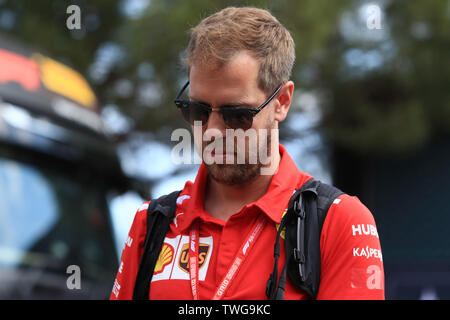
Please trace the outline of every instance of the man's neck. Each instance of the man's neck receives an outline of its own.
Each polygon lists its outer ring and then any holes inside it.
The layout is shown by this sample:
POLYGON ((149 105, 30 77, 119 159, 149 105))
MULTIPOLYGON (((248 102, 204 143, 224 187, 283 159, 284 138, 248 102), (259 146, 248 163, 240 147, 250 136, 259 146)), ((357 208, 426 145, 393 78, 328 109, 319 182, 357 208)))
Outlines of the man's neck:
MULTIPOLYGON (((205 191, 204 209, 213 217, 226 221, 234 214, 240 211, 244 206, 257 200, 265 194, 271 182, 273 175, 259 175, 252 180, 245 184, 239 185, 227 185, 217 182, 208 175, 205 191)), ((279 152, 271 161, 275 161, 276 167, 277 169, 281 158, 280 157, 279 152)))

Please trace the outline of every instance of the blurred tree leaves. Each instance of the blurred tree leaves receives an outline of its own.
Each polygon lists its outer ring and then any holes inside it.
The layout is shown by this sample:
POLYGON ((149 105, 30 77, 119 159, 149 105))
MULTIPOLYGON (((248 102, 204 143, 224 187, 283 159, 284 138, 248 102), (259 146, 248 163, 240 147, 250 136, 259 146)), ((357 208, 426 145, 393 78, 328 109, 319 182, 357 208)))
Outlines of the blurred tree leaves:
MULTIPOLYGON (((187 78, 186 72, 180 61, 189 40, 189 29, 196 25, 201 19, 226 6, 243 6, 242 1, 202 1, 198 0, 190 1, 174 1, 152 0, 145 12, 137 19, 129 20, 123 27, 120 40, 124 47, 128 48, 131 62, 128 69, 128 80, 143 61, 151 65, 154 72, 151 78, 135 84, 135 88, 140 88, 145 82, 158 88, 157 92, 161 95, 160 103, 146 108, 136 108, 136 101, 129 104, 133 110, 136 127, 140 130, 154 129, 172 123, 178 126, 182 124, 171 102, 176 93, 187 78)), ((245 4, 270 9, 291 32, 296 41, 297 67, 294 71, 294 77, 308 59, 320 49, 329 36, 335 32, 335 25, 341 11, 346 5, 345 1, 337 2, 333 4, 323 1, 253 1, 245 4)))
MULTIPOLYGON (((450 64, 448 57, 450 53, 450 1, 383 1, 382 30, 364 30, 364 20, 359 25, 365 38, 347 36, 342 32, 325 46, 326 58, 322 62, 320 73, 316 85, 324 90, 329 98, 326 108, 327 112, 323 125, 334 146, 349 149, 362 154, 375 154, 389 156, 411 153, 423 146, 428 141, 440 135, 448 135, 450 127, 450 95, 449 84, 450 64), (378 66, 371 68, 367 68, 373 60, 378 60, 378 66), (358 65, 357 59, 365 60, 365 65, 358 65), (328 62, 335 59, 335 63, 328 62)), ((357 12, 360 4, 354 2, 352 12, 357 12)))
POLYGON ((385 1, 373 2, 382 8, 382 30, 368 30, 364 10, 369 3, 364 1, 292 0, 267 1, 139 0, 113 2, 105 0, 89 1, 68 1, 60 0, 24 1, 0 0, 0 28, 55 58, 67 63, 84 74, 93 86, 103 105, 114 105, 133 122, 132 130, 157 132, 162 128, 170 129, 184 125, 171 101, 187 76, 180 60, 189 39, 189 29, 209 14, 227 6, 249 5, 269 9, 291 32, 296 43, 296 61, 293 77, 299 90, 313 90, 318 96, 324 115, 322 127, 332 145, 345 147, 357 152, 368 154, 381 153, 392 155, 413 151, 437 135, 448 134, 450 126, 450 105, 448 79, 450 73, 449 48, 450 1, 385 1), (71 4, 79 5, 82 13, 82 30, 69 31, 66 27, 66 8, 71 4), (123 8, 135 4, 139 8, 131 15, 123 8))
POLYGON ((42 0, 38 1, 26 0, 19 1, 9 0, 0 0, 0 30, 10 33, 27 44, 50 55, 54 58, 73 66, 78 71, 86 75, 96 51, 103 42, 112 39, 117 26, 121 24, 122 19, 117 6, 111 5, 111 1, 105 0, 96 0, 94 5, 91 1, 77 0, 42 0), (82 17, 81 29, 71 31, 66 26, 66 21, 69 16, 65 11, 72 3, 81 7, 82 17))

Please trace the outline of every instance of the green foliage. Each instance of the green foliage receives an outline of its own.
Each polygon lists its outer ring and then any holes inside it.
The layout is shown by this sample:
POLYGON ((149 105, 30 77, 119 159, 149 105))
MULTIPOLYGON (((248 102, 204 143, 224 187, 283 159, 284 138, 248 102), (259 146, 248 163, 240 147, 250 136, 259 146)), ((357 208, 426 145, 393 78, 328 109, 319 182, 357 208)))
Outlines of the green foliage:
POLYGON ((366 154, 394 154, 412 152, 437 135, 448 134, 450 126, 450 91, 448 87, 450 68, 449 52, 450 8, 448 1, 384 1, 379 3, 382 10, 382 30, 369 30, 360 16, 365 1, 293 0, 266 1, 182 0, 151 0, 144 9, 133 16, 127 16, 123 11, 126 1, 112 2, 107 0, 87 1, 24 1, 2 0, 0 4, 0 20, 8 15, 15 17, 12 26, 0 22, 0 28, 53 57, 67 63, 84 74, 93 86, 102 104, 113 104, 134 121, 133 130, 158 132, 161 128, 175 128, 183 125, 172 100, 187 75, 180 61, 189 39, 189 29, 209 14, 227 6, 255 6, 269 9, 291 32, 296 43, 296 62, 293 76, 298 90, 313 90, 317 93, 324 116, 322 127, 332 145, 341 146, 366 154), (82 13, 82 30, 72 32, 66 28, 66 8, 71 4, 79 5, 82 13), (102 64, 101 51, 107 44, 115 46, 121 53, 111 64, 102 64), (353 19, 353 36, 347 35, 342 25, 353 19), (378 59, 379 63, 371 66, 378 59))
POLYGON ((448 58, 450 51, 450 4, 445 1, 392 1, 386 6, 382 21, 384 36, 375 41, 367 37, 366 41, 349 39, 340 34, 327 45, 325 62, 321 66, 320 76, 316 84, 331 96, 328 102, 326 119, 323 124, 333 145, 345 147, 359 153, 370 154, 381 154, 387 156, 412 153, 437 136, 448 135, 450 127, 450 95, 449 86, 450 62, 448 58), (350 49, 362 55, 377 52, 383 60, 382 64, 371 70, 348 65, 345 60, 350 49), (326 61, 337 60, 337 64, 326 61))
POLYGON ((105 41, 112 39, 116 27, 120 25, 122 20, 117 6, 111 5, 111 1, 105 0, 96 0, 94 5, 90 1, 48 0, 33 1, 29 0, 2 0, 0 4, 0 21, 7 16, 15 18, 13 24, 7 28, 2 24, 2 30, 10 33, 37 50, 49 54, 53 58, 58 59, 72 66, 79 71, 86 75, 89 67, 99 46, 105 41), (80 6, 82 14, 82 27, 80 31, 71 31, 66 26, 66 19, 70 16, 66 13, 67 7, 73 3, 80 6))
MULTIPOLYGON (((154 67, 154 74, 150 81, 157 84, 157 88, 161 88, 161 103, 145 109, 134 117, 138 130, 154 130, 169 123, 176 127, 180 125, 179 117, 171 102, 176 93, 187 76, 185 69, 180 61, 189 40, 189 30, 201 20, 210 14, 227 6, 240 6, 244 5, 260 7, 271 10, 276 17, 290 30, 296 43, 297 62, 293 77, 298 79, 297 72, 310 57, 318 52, 328 37, 336 31, 335 25, 341 9, 345 7, 346 1, 342 1, 331 4, 327 1, 248 1, 244 3, 240 1, 175 1, 153 0, 147 9, 138 19, 130 20, 125 23, 121 32, 122 36, 118 41, 129 50, 130 60, 128 79, 143 60, 149 63, 154 67)), ((135 102, 125 102, 135 110, 140 106, 135 102)), ((139 87, 139 79, 135 79, 135 87, 139 87)))

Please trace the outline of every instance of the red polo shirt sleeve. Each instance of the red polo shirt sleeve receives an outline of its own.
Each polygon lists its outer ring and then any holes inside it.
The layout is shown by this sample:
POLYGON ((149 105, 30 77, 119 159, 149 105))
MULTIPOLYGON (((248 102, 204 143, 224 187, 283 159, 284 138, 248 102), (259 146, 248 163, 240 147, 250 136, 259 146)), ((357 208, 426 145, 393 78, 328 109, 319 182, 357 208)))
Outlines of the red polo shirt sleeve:
POLYGON ((370 211, 360 202, 358 198, 347 195, 342 195, 331 205, 323 226, 320 243, 321 249, 321 281, 317 298, 330 300, 335 299, 362 299, 367 300, 384 299, 384 275, 383 262, 379 238, 374 219, 370 211))
POLYGON ((110 297, 111 300, 131 300, 133 295, 133 290, 144 245, 147 225, 147 210, 149 201, 141 205, 135 216, 123 249, 118 271, 116 277, 110 297))

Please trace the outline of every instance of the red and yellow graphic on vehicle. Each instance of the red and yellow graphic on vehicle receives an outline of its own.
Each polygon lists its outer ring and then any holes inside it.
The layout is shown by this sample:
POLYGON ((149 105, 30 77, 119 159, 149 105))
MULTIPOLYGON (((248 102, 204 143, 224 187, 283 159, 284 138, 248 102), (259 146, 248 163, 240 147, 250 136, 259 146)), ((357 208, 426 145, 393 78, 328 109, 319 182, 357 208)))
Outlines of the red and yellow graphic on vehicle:
POLYGON ((29 91, 37 91, 40 87, 40 73, 38 64, 36 62, 25 57, 11 52, 0 49, 0 83, 16 82, 20 84, 23 88, 29 91))
POLYGON ((74 101, 80 105, 90 109, 95 109, 97 104, 96 97, 85 78, 79 73, 67 66, 52 59, 37 53, 34 53, 29 57, 4 49, 0 49, 0 84, 17 83, 25 90, 31 92, 37 92, 45 89, 51 92, 74 101))

